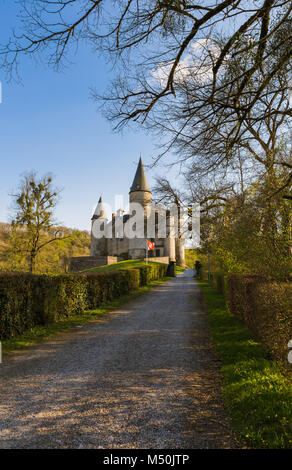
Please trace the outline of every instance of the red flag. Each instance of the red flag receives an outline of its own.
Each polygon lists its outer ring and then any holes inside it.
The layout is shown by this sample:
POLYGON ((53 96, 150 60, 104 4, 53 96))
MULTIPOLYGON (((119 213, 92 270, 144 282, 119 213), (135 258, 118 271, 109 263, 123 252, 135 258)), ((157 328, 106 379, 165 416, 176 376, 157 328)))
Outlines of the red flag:
POLYGON ((147 239, 147 245, 148 251, 150 251, 155 250, 155 246, 154 242, 148 241, 147 239))

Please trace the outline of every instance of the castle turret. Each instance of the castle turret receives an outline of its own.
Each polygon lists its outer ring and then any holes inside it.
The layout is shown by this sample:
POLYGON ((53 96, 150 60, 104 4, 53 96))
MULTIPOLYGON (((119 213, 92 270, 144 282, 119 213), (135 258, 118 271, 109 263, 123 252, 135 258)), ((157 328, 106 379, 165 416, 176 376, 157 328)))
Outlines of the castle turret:
POLYGON ((140 158, 134 179, 133 183, 130 189, 130 203, 134 202, 142 204, 144 207, 148 204, 152 202, 152 194, 149 187, 147 180, 143 163, 141 156, 140 158))
POLYGON ((101 195, 93 215, 91 219, 92 220, 91 233, 91 247, 90 252, 91 256, 105 255, 107 251, 107 240, 105 237, 101 237, 97 236, 101 230, 105 233, 107 222, 108 221, 102 199, 101 195))
POLYGON ((93 221, 96 219, 100 218, 101 219, 107 220, 106 214, 103 203, 102 198, 102 196, 100 196, 99 200, 93 215, 91 219, 93 221))
POLYGON ((130 205, 130 214, 131 212, 131 206, 136 212, 136 208, 132 207, 136 204, 140 204, 144 209, 144 236, 141 237, 141 233, 134 238, 129 239, 129 258, 135 259, 140 258, 144 259, 146 255, 146 237, 147 221, 148 209, 151 210, 152 195, 147 180, 141 156, 140 158, 136 172, 132 185, 130 189, 129 197, 130 205))

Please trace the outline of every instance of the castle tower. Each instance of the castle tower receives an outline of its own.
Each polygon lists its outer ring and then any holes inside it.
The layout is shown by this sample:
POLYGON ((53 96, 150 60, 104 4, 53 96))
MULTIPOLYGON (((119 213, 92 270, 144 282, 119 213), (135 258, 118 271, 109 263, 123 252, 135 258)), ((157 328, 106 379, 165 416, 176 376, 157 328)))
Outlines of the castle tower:
POLYGON ((133 202, 142 204, 144 207, 152 202, 152 194, 148 184, 144 167, 141 156, 140 158, 134 179, 132 186, 131 186, 129 195, 130 203, 133 202))
POLYGON ((145 219, 144 226, 145 238, 133 238, 129 239, 129 259, 144 259, 146 255, 146 225, 147 227, 146 218, 148 213, 147 209, 151 208, 152 198, 152 194, 148 184, 144 167, 141 156, 140 158, 136 172, 129 194, 130 210, 131 213, 131 204, 135 203, 141 204, 144 209, 144 215, 145 219))
POLYGON ((91 219, 92 220, 91 231, 91 243, 90 256, 100 256, 107 255, 107 239, 104 237, 100 238, 96 238, 95 235, 94 225, 98 219, 98 225, 104 224, 104 230, 105 230, 107 222, 108 221, 102 199, 101 195, 93 215, 91 219))

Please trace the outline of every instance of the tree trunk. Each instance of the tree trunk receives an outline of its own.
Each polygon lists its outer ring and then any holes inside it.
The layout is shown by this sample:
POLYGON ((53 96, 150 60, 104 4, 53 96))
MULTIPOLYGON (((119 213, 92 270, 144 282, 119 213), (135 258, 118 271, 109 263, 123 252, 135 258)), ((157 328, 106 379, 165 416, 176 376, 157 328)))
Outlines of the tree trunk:
POLYGON ((36 254, 35 250, 32 250, 30 254, 30 262, 29 269, 30 273, 33 273, 35 269, 35 264, 36 254))
POLYGON ((177 238, 176 241, 176 245, 175 249, 176 253, 176 264, 182 267, 185 267, 184 247, 184 243, 183 239, 177 238))

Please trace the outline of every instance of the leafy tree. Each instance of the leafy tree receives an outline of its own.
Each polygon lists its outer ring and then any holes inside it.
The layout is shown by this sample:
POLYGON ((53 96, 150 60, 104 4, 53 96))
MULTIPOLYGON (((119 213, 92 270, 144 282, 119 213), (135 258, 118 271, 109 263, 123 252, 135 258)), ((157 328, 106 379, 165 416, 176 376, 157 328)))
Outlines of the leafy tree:
MULTIPOLYGON (((86 231, 82 231, 65 227, 57 227, 60 232, 60 237, 53 243, 47 243, 39 252, 35 264, 35 272, 42 274, 46 273, 53 274, 68 272, 68 269, 71 257, 78 256, 89 256, 90 252, 90 233, 86 231)), ((20 227, 15 226, 13 227, 9 224, 0 224, 0 271, 19 271, 26 272, 29 268, 29 259, 27 255, 28 234, 26 230, 20 227)), ((44 241, 49 241, 50 237, 50 233, 44 233, 42 237, 44 241)))
MULTIPOLYGON (((195 250, 206 270, 208 261, 204 254, 211 253, 211 270, 220 270, 226 273, 236 272, 243 273, 256 273, 280 279, 288 279, 291 271, 291 200, 282 197, 285 193, 285 183, 287 179, 287 169, 283 165, 280 170, 272 173, 273 198, 271 196, 271 181, 267 178, 256 179, 256 174, 249 180, 247 171, 243 174, 239 159, 238 165, 234 168, 233 173, 225 175, 225 180, 216 172, 199 176, 192 168, 184 174, 183 190, 180 190, 180 202, 184 207, 194 203, 200 203, 201 211, 201 250, 195 250)), ((170 184, 166 178, 157 178, 155 190, 157 197, 166 199, 171 198, 176 191, 170 184)), ((283 161, 288 157, 282 147, 283 161)))
POLYGON ((18 249, 28 257, 29 261, 29 271, 34 272, 35 268, 36 258, 42 249, 47 245, 57 241, 60 237, 61 233, 60 229, 54 228, 55 222, 53 214, 57 202, 59 191, 53 188, 52 183, 52 177, 48 175, 38 179, 36 174, 32 172, 26 175, 21 183, 18 191, 14 196, 15 214, 12 222, 14 242, 18 245, 18 249))
POLYGON ((215 225, 212 242, 212 254, 219 262, 224 272, 236 272, 255 273, 281 279, 288 279, 291 271, 291 239, 290 235, 291 225, 291 214, 290 203, 284 200, 279 192, 273 207, 275 217, 268 223, 267 215, 271 214, 271 207, 267 207, 265 200, 265 183, 258 182, 250 187, 244 200, 234 198, 228 202, 220 220, 215 225))

